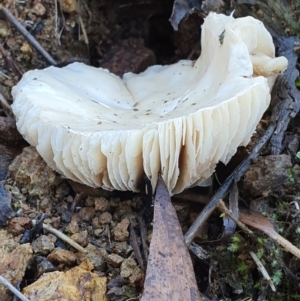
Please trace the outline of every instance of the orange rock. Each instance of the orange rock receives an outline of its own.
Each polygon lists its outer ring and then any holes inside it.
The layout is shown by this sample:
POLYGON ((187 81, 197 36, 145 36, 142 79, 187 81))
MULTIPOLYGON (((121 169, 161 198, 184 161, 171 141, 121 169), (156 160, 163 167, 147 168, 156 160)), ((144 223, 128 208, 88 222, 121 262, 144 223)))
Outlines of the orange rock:
MULTIPOLYGON (((30 260, 32 256, 32 250, 29 244, 20 245, 13 240, 12 236, 8 234, 6 230, 0 230, 0 275, 2 276, 14 286, 23 279, 26 270, 30 260)), ((0 284, 0 301, 5 301, 10 300, 11 293, 7 288, 0 284)))
POLYGON ((104 277, 100 277, 96 274, 91 272, 93 266, 88 260, 79 266, 72 269, 66 272, 57 272, 47 273, 34 283, 24 288, 23 294, 32 301, 53 301, 57 300, 82 301, 106 301, 106 285, 107 279, 104 277))

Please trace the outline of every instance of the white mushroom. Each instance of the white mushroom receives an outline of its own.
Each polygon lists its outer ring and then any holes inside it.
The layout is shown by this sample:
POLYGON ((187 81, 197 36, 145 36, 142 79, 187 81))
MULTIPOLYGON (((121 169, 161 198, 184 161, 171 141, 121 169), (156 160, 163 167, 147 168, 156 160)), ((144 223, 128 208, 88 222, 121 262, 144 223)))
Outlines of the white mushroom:
POLYGON ((121 79, 105 70, 75 63, 61 69, 54 67, 27 72, 19 83, 13 89, 14 102, 13 109, 17 119, 17 126, 20 132, 29 143, 35 146, 40 154, 50 166, 68 178, 91 186, 109 189, 139 191, 144 173, 150 178, 154 187, 157 181, 158 173, 162 172, 163 178, 171 194, 178 193, 190 186, 199 184, 212 174, 218 161, 227 163, 240 145, 247 145, 256 126, 269 104, 270 98, 270 90, 278 73, 284 71, 287 65, 286 58, 276 58, 272 38, 261 22, 251 17, 236 19, 230 16, 211 13, 204 22, 201 39, 202 53, 196 62, 184 60, 170 66, 152 66, 139 75, 128 73, 121 79))

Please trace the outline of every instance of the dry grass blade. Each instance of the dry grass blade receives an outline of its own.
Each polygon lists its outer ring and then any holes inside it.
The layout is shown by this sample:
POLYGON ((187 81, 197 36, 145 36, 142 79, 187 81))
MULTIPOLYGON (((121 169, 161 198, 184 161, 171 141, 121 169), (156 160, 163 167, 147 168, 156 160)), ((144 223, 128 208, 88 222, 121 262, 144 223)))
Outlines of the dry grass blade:
POLYGON ((256 264, 258 269, 269 284, 273 292, 276 292, 276 289, 271 279, 271 278, 268 273, 264 266, 260 260, 256 255, 254 252, 250 251, 249 253, 256 264))
POLYGON ((253 211, 240 211, 240 218, 239 216, 240 221, 247 225, 259 230, 260 230, 266 234, 273 239, 287 251, 291 253, 295 256, 300 259, 300 250, 295 246, 287 240, 277 233, 270 221, 265 217, 258 213, 253 211))
POLYGON ((183 301, 196 301, 203 300, 198 290, 195 277, 191 259, 187 248, 184 242, 182 231, 177 218, 176 212, 173 206, 167 189, 161 177, 159 177, 157 187, 155 199, 153 236, 151 241, 150 250, 143 295, 141 301, 183 301))

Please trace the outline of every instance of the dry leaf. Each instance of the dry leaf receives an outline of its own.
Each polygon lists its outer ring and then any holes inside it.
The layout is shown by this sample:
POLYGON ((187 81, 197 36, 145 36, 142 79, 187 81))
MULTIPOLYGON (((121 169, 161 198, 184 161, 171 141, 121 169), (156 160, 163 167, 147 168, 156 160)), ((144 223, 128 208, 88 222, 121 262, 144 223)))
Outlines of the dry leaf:
POLYGON ((159 176, 155 198, 153 234, 150 247, 150 251, 146 276, 144 287, 144 292, 141 301, 183 301, 196 301, 203 300, 199 293, 197 286, 192 263, 189 253, 184 241, 182 231, 174 208, 171 202, 168 190, 161 177, 159 176))

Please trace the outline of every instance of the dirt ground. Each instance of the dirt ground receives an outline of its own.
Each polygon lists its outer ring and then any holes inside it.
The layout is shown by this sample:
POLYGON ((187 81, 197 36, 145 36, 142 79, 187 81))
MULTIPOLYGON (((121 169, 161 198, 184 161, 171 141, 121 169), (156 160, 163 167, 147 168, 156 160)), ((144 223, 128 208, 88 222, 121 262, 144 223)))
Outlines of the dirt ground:
MULTIPOLYGON (((110 192, 99 189, 93 189, 65 179, 49 169, 33 148, 29 146, 14 132, 16 138, 2 144, 5 149, 5 171, 0 168, 1 184, 5 187, 5 192, 0 191, 0 197, 6 198, 6 191, 10 191, 13 210, 18 213, 6 227, 0 228, 0 247, 4 250, 0 262, 11 268, 0 270, 0 274, 15 285, 23 289, 31 301, 37 292, 46 291, 41 282, 34 284, 45 273, 56 273, 46 280, 49 285, 48 290, 55 290, 60 297, 67 293, 59 290, 59 283, 66 283, 82 292, 89 286, 83 281, 75 283, 74 275, 80 279, 94 278, 90 283, 101 283, 104 290, 90 300, 140 300, 146 268, 144 237, 148 246, 151 238, 152 212, 144 206, 150 199, 144 194, 110 192), (82 253, 48 231, 41 232, 41 227, 33 227, 32 220, 38 217, 43 222, 64 233, 82 247, 89 249, 89 255, 82 253), (13 263, 21 257, 18 267, 19 273, 14 273, 13 263), (141 217, 145 220, 146 234, 141 233, 141 217), (29 243, 31 248, 21 246, 20 240, 29 243)), ((138 73, 155 64, 169 64, 185 58, 194 59, 200 55, 199 36, 203 19, 195 14, 180 24, 179 31, 175 32, 169 22, 173 4, 172 0, 133 1, 124 0, 116 1, 34 0, 22 1, 4 0, 0 5, 8 9, 35 38, 61 67, 75 60, 106 68, 120 76, 129 71, 138 73)), ((198 286, 201 292, 211 300, 256 300, 263 301, 300 300, 300 261, 281 247, 261 231, 255 230, 251 236, 238 227, 231 229, 223 215, 216 211, 210 218, 196 240, 207 252, 207 258, 200 259, 192 255, 198 286), (253 257, 253 252, 268 272, 270 279, 262 275, 253 257)), ((300 188, 299 116, 295 116, 285 133, 283 150, 280 155, 270 155, 270 147, 266 147, 259 158, 255 160, 243 179, 238 183, 240 204, 244 207, 256 211, 269 218, 274 226, 275 230, 294 245, 300 248, 300 188)), ((0 14, 0 93, 11 103, 11 89, 26 71, 48 67, 49 62, 31 46, 4 16, 0 14)), ((232 171, 244 158, 269 123, 270 112, 267 112, 260 124, 257 133, 249 147, 240 150, 227 166, 219 165, 215 174, 213 188, 196 190, 205 199, 209 198, 232 171)), ((204 205, 178 198, 173 201, 184 233, 202 210, 204 205)), ((11 300, 11 295, 0 284, 0 300, 11 300)), ((9 114, 4 107, 0 112, 0 117, 5 117, 9 114)), ((76 300, 70 295, 69 300, 76 300)))

